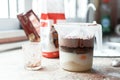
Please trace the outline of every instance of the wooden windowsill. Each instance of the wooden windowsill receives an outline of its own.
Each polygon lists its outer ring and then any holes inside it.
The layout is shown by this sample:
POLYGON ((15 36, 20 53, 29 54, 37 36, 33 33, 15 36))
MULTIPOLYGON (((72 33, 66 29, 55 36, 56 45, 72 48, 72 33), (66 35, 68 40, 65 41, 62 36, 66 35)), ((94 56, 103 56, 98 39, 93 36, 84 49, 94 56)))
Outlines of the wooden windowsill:
POLYGON ((27 38, 23 29, 19 29, 17 30, 8 30, 0 31, 0 44, 7 43, 17 42, 27 40, 27 38))
POLYGON ((28 40, 25 34, 24 30, 20 29, 16 30, 10 30, 0 31, 0 51, 3 51, 11 49, 20 48, 24 42, 28 41, 28 40))
POLYGON ((20 36, 18 37, 14 37, 8 38, 0 39, 0 44, 9 43, 22 41, 28 40, 26 36, 20 36))

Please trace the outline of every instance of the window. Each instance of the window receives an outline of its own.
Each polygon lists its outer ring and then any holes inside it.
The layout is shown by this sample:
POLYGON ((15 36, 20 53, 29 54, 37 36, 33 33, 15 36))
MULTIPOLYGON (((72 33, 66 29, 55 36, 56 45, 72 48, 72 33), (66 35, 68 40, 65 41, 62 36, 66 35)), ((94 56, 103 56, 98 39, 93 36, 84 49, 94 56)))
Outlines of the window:
POLYGON ((86 17, 87 9, 87 5, 89 0, 65 0, 65 10, 66 18, 85 18, 86 17))
MULTIPOLYGON (((93 0, 63 0, 64 1, 65 15, 65 16, 68 20, 68 18, 73 19, 81 19, 79 20, 83 19, 86 19, 88 4, 89 2, 93 0)), ((38 4, 40 0, 33 0, 33 4, 32 5, 34 6, 32 6, 35 12, 37 13, 41 13, 39 7, 38 9, 39 5, 40 4, 38 4)))
POLYGON ((64 1, 65 5, 65 10, 66 18, 75 18, 76 16, 76 0, 66 0, 64 1))
POLYGON ((17 19, 17 14, 20 13, 24 12, 25 10, 25 0, 1 0, 0 5, 0 31, 8 30, 12 30, 15 29, 13 30, 20 29, 20 25, 18 20, 17 19))
POLYGON ((1 0, 0 5, 0 18, 7 18, 8 16, 8 0, 1 0), (3 9, 4 7, 4 11, 3 9))
POLYGON ((24 0, 1 0, 0 5, 0 18, 16 18, 17 13, 23 12, 25 8, 24 7, 24 0))

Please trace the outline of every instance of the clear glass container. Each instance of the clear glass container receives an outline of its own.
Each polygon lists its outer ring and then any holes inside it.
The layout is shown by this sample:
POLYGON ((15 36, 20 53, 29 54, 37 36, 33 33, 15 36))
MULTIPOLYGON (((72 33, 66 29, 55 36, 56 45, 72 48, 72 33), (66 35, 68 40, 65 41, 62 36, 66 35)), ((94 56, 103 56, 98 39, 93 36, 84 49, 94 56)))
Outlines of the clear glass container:
POLYGON ((94 39, 96 36, 96 42, 98 46, 97 46, 99 50, 101 49, 102 45, 102 30, 101 25, 94 23, 96 24, 92 23, 63 23, 59 24, 56 24, 54 25, 56 30, 57 30, 59 37, 58 35, 59 40, 59 44, 60 60, 60 66, 64 69, 70 71, 86 71, 92 68, 93 59, 94 45, 94 39))
POLYGON ((25 65, 24 64, 25 68, 25 69, 30 70, 39 70, 41 67, 41 57, 42 59, 41 52, 41 47, 40 42, 29 42, 22 45, 22 50, 24 55, 24 59, 25 65))

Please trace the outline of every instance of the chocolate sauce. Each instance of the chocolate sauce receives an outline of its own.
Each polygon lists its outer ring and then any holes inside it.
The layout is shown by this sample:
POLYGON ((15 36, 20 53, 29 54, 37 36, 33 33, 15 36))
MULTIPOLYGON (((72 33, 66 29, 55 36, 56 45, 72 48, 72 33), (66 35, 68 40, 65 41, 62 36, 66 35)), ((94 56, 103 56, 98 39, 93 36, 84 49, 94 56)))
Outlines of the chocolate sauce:
POLYGON ((81 47, 73 48, 62 46, 60 46, 61 51, 67 52, 70 53, 83 54, 87 53, 92 51, 93 53, 93 47, 85 47, 79 48, 81 47))
MULTIPOLYGON (((78 39, 77 41, 76 39, 66 39, 66 41, 65 41, 66 43, 64 44, 62 43, 63 45, 60 44, 60 49, 61 51, 68 52, 68 53, 85 54, 90 52, 93 52, 93 47, 94 47, 94 39, 92 38, 91 39, 85 39, 84 41, 83 39, 78 39), (77 45, 80 45, 75 47, 74 43, 73 46, 71 45, 72 43, 70 43, 70 42, 72 42, 72 40, 76 40, 75 44, 77 42, 77 45), (67 44, 65 45, 65 44, 67 44), (70 42, 69 41, 70 41, 70 42), (69 43, 69 44, 68 43, 69 43)), ((64 39, 65 40, 65 39, 64 39)), ((64 42, 64 41, 63 41, 64 42)))

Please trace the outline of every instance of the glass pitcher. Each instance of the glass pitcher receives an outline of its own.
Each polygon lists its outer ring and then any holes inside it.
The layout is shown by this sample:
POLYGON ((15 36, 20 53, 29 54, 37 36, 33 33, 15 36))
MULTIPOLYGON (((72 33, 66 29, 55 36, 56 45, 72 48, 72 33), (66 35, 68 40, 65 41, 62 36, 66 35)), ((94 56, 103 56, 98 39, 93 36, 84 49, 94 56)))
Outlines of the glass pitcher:
POLYGON ((60 66, 64 69, 70 71, 86 71, 92 68, 93 57, 94 49, 94 41, 96 37, 96 39, 97 47, 100 51, 102 47, 102 29, 100 24, 88 23, 62 23, 60 24, 56 24, 54 25, 56 30, 57 30, 59 37, 59 43, 60 59, 60 66))

